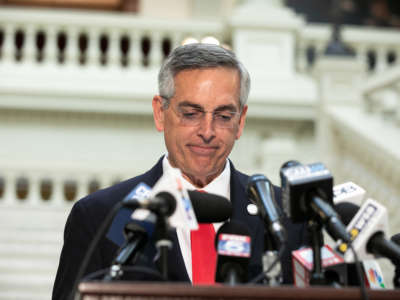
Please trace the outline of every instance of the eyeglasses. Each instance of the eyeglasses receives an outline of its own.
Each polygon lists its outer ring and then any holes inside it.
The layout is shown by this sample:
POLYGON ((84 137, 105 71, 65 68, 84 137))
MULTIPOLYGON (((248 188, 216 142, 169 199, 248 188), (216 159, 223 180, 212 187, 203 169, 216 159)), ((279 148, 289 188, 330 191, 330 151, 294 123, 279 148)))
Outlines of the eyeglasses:
POLYGON ((215 111, 205 111, 198 108, 187 106, 189 107, 185 107, 177 106, 175 109, 173 105, 169 105, 179 118, 182 126, 194 127, 197 126, 204 120, 206 113, 211 113, 213 122, 214 125, 219 128, 234 128, 237 120, 241 113, 227 110, 215 111))

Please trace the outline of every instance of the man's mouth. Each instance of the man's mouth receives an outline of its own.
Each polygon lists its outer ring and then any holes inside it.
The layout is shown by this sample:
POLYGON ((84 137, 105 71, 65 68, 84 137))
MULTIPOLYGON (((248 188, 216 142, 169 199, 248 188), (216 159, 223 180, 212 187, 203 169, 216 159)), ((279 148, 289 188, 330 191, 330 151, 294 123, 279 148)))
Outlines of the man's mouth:
POLYGON ((196 154, 201 155, 209 155, 213 153, 217 150, 217 148, 216 146, 212 146, 196 145, 188 145, 189 149, 196 154))

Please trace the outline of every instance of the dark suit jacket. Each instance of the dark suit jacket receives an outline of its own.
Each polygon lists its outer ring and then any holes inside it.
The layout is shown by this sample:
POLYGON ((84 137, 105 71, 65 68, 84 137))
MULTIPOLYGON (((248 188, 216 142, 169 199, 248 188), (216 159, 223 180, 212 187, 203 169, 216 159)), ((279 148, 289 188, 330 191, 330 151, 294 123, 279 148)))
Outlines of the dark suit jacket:
MULTIPOLYGON (((67 220, 64 233, 64 241, 57 273, 54 285, 52 298, 55 300, 64 299, 68 297, 86 251, 94 235, 108 214, 117 202, 121 201, 135 186, 142 182, 152 187, 163 174, 161 158, 153 168, 141 175, 89 195, 75 203, 67 220)), ((252 216, 247 213, 247 205, 251 203, 246 194, 246 187, 248 176, 235 170, 231 162, 231 199, 233 210, 231 219, 245 223, 251 231, 252 251, 249 267, 249 277, 251 278, 259 274, 262 270, 261 260, 264 247, 264 224, 259 216, 252 216)), ((291 251, 307 243, 307 233, 304 224, 294 224, 286 217, 283 221, 288 233, 288 243, 282 261, 283 277, 284 283, 292 283, 291 251)), ((105 237, 103 237, 91 258, 85 274, 89 274, 98 270, 108 268, 117 254, 118 246, 105 237)), ((172 237, 175 246, 169 253, 169 281, 190 281, 184 264, 175 233, 172 237)), ((275 187, 276 201, 281 205, 280 189, 275 187)), ((153 263, 148 259, 149 264, 153 263)))

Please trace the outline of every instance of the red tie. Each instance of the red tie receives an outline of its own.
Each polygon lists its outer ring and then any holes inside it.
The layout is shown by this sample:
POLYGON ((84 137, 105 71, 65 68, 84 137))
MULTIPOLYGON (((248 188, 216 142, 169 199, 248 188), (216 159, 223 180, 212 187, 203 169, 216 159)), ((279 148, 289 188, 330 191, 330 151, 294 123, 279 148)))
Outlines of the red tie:
POLYGON ((199 229, 197 230, 191 231, 191 242, 192 264, 192 282, 194 285, 199 284, 215 284, 216 257, 216 253, 214 243, 215 235, 215 231, 213 225, 209 223, 210 224, 199 224, 199 229))
POLYGON ((214 247, 215 232, 214 228, 212 224, 199 224, 199 229, 191 232, 191 242, 192 264, 192 280, 193 284, 215 284, 216 255, 215 246, 214 247))

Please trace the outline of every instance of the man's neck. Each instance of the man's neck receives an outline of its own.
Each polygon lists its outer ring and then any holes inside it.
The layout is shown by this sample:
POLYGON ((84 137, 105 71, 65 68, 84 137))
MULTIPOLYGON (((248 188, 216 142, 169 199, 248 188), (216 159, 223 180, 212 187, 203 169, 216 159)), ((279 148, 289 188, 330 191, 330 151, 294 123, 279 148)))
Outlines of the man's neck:
MULTIPOLYGON (((209 184, 214 180, 220 176, 224 171, 227 166, 227 163, 221 167, 221 169, 214 173, 210 175, 202 176, 196 176, 192 174, 187 173, 180 169, 181 171, 182 176, 186 181, 192 185, 197 189, 199 189, 203 188, 209 184)), ((167 154, 166 159, 168 162, 169 166, 175 168, 177 167, 173 165, 169 159, 168 155, 167 154)))
POLYGON ((211 182, 222 173, 223 169, 217 173, 209 176, 203 177, 203 178, 190 175, 182 172, 182 176, 197 188, 202 188, 209 184, 211 182))

